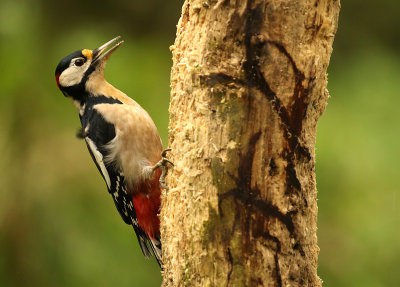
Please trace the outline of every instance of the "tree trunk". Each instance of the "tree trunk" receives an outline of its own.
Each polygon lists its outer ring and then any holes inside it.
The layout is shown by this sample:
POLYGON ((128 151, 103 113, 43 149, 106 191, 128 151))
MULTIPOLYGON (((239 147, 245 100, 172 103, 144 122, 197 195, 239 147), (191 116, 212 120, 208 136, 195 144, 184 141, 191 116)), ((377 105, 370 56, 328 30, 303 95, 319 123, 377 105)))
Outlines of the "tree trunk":
POLYGON ((317 120, 324 110, 328 96, 326 71, 329 61, 337 25, 340 4, 338 0, 219 0, 188 0, 184 3, 175 43, 171 48, 173 55, 173 66, 171 75, 170 138, 171 158, 175 165, 168 175, 167 183, 171 189, 162 196, 161 225, 164 268, 164 286, 321 286, 321 281, 316 273, 318 250, 316 233, 317 213, 315 171, 315 137, 317 120))

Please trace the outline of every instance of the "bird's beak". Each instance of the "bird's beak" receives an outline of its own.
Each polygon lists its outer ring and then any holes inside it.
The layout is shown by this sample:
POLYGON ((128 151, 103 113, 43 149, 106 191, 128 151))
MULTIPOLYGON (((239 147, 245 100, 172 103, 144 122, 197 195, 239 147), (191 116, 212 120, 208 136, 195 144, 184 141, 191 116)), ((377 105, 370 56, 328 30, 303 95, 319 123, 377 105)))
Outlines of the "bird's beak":
POLYGON ((92 65, 97 65, 104 61, 107 61, 109 57, 124 41, 119 41, 121 37, 119 36, 118 36, 113 39, 109 41, 93 51, 93 56, 92 65))

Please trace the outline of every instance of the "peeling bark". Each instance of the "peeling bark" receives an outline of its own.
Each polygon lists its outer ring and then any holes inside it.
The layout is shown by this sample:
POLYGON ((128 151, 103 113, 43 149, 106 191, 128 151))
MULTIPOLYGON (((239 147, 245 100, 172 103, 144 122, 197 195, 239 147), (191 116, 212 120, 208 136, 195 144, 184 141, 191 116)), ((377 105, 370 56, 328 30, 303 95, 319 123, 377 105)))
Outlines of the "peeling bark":
POLYGON ((340 4, 338 0, 249 0, 245 1, 235 0, 206 1, 188 0, 184 3, 175 43, 171 48, 173 55, 173 66, 171 74, 170 137, 171 158, 176 167, 169 173, 167 182, 171 189, 163 193, 161 216, 164 270, 163 286, 318 286, 322 283, 316 273, 318 250, 316 232, 317 212, 315 174, 315 136, 317 120, 324 110, 328 96, 326 71, 331 53, 334 35, 336 31, 340 4))

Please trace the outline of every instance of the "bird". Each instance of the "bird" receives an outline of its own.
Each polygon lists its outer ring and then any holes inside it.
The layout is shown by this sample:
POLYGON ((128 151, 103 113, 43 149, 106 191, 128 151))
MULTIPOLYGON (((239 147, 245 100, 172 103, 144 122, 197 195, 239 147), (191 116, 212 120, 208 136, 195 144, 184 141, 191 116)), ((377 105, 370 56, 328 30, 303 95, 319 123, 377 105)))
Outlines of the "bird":
POLYGON ((82 49, 74 52, 63 58, 56 67, 55 74, 57 86, 64 96, 70 99, 78 111, 81 125, 76 137, 84 139, 90 154, 105 183, 119 213, 125 223, 133 226, 143 255, 149 259, 152 251, 161 269, 162 266, 162 250, 160 234, 160 221, 158 216, 160 209, 160 198, 162 189, 169 190, 164 181, 169 167, 174 164, 165 156, 170 149, 163 149, 163 145, 157 129, 150 115, 134 100, 107 82, 104 75, 105 66, 110 56, 123 42, 119 35, 94 50, 82 49))

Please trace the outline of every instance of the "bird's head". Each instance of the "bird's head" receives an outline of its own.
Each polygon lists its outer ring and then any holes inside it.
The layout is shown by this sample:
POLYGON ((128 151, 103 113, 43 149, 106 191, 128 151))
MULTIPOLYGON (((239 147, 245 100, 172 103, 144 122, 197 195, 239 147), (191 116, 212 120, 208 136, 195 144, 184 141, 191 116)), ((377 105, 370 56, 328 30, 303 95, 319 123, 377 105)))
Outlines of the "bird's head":
POLYGON ((66 96, 74 97, 79 94, 85 91, 89 82, 96 82, 104 80, 104 72, 105 64, 112 53, 123 43, 118 36, 94 50, 85 49, 74 52, 61 60, 58 65, 55 72, 56 82, 59 88, 64 94, 66 96))

